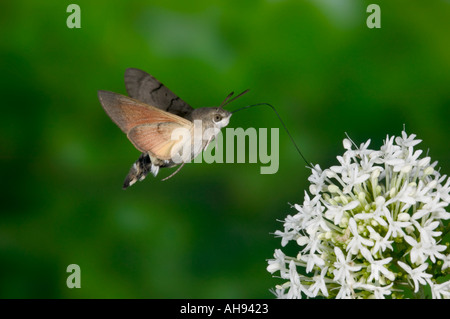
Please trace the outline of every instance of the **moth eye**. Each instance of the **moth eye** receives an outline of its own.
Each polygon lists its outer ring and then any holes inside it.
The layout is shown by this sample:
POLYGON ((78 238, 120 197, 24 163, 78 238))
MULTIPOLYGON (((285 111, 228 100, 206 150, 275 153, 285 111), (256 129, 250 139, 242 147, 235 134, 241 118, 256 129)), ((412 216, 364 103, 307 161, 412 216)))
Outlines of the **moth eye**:
POLYGON ((216 122, 216 123, 221 121, 222 120, 222 116, 218 114, 217 113, 214 117, 214 122, 216 122))

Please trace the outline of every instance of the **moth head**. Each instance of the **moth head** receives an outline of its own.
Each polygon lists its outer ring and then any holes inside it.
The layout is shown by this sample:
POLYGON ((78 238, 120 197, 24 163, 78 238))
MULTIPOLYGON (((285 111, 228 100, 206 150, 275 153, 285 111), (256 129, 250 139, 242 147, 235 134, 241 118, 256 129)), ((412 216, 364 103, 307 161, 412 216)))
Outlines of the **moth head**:
POLYGON ((248 92, 250 90, 246 90, 236 96, 232 97, 234 94, 234 92, 231 92, 224 100, 220 105, 218 108, 214 108, 214 112, 212 115, 212 120, 215 126, 219 128, 220 129, 228 125, 230 117, 231 117, 232 113, 228 111, 224 110, 224 106, 225 106, 240 97, 248 92))
POLYGON ((205 121, 207 126, 216 128, 220 129, 228 125, 232 113, 224 109, 224 105, 225 106, 248 92, 250 90, 246 90, 236 96, 232 97, 234 94, 234 92, 231 92, 218 107, 199 108, 194 110, 188 119, 194 121, 199 120, 205 121))
POLYGON ((216 126, 220 129, 227 126, 229 123, 230 118, 232 114, 228 111, 223 109, 224 108, 215 108, 214 112, 212 114, 212 120, 215 126, 216 126))
POLYGON ((206 127, 215 127, 220 129, 228 125, 232 113, 219 107, 207 107, 203 108, 199 108, 194 110, 192 116, 194 120, 201 120, 206 127))

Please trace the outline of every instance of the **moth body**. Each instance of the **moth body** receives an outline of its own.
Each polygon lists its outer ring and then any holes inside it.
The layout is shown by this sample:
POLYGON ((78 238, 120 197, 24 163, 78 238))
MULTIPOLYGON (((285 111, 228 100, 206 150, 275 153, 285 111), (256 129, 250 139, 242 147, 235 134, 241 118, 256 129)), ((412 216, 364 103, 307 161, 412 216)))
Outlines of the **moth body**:
POLYGON ((131 167, 123 185, 124 189, 143 179, 151 172, 155 177, 161 168, 171 167, 189 162, 205 149, 211 141, 215 138, 222 128, 228 125, 232 113, 220 107, 207 107, 194 109, 178 97, 152 76, 143 71, 136 69, 127 69, 125 73, 125 83, 129 97, 107 91, 98 91, 99 99, 105 111, 109 116, 127 136, 134 146, 142 153, 136 162, 131 167))

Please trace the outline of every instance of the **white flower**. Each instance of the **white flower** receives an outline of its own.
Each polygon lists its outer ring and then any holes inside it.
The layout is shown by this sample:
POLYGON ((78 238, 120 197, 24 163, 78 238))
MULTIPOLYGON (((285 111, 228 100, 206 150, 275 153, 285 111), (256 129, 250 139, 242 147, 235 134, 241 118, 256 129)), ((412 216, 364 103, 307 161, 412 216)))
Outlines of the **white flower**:
POLYGON ((387 240, 390 238, 386 235, 387 236, 383 237, 370 226, 367 226, 367 230, 368 229, 370 234, 369 238, 375 241, 373 248, 371 250, 372 255, 376 255, 379 251, 383 252, 388 248, 393 251, 393 248, 391 244, 393 243, 393 240, 387 240))
POLYGON ((371 282, 374 280, 378 282, 380 279, 380 274, 384 275, 387 278, 391 281, 395 281, 395 274, 387 269, 385 266, 391 262, 393 258, 391 257, 386 258, 381 260, 373 260, 371 256, 370 257, 370 261, 371 263, 369 267, 369 270, 371 273, 367 280, 367 282, 371 282))
POLYGON ((301 256, 301 259, 307 263, 306 270, 307 273, 311 272, 314 266, 322 267, 325 265, 325 261, 318 255, 313 253, 309 253, 301 256))
POLYGON ((427 243, 426 247, 426 251, 427 257, 429 257, 432 263, 434 263, 436 262, 436 258, 441 259, 445 259, 445 254, 444 256, 441 252, 445 251, 448 248, 444 245, 440 245, 427 243))
POLYGON ((334 224, 339 225, 343 216, 344 212, 349 211, 357 207, 360 204, 356 201, 354 201, 342 206, 336 206, 332 205, 330 206, 326 205, 327 210, 325 213, 325 217, 334 221, 334 224))
POLYGON ((412 134, 408 137, 405 131, 402 131, 402 137, 396 137, 395 140, 398 145, 405 147, 413 147, 418 144, 421 143, 422 140, 415 140, 416 135, 414 134, 412 134))
POLYGON ((275 295, 277 299, 287 299, 287 295, 285 293, 285 288, 280 286, 278 286, 274 289, 270 289, 270 292, 275 295))
POLYGON ((441 201, 443 200, 438 196, 434 196, 424 205, 422 206, 420 210, 422 214, 420 216, 415 216, 415 219, 418 219, 424 216, 427 216, 424 214, 430 214, 432 218, 445 220, 450 219, 450 213, 449 213, 445 211, 445 207, 447 207, 449 203, 445 201, 441 201))
POLYGON ((438 245, 434 237, 439 236, 443 233, 432 231, 439 226, 439 222, 432 222, 429 219, 426 223, 427 225, 423 227, 416 223, 414 224, 419 231, 420 235, 420 241, 416 240, 410 236, 405 236, 405 240, 413 247, 410 252, 411 256, 411 262, 415 264, 422 264, 428 257, 434 263, 436 262, 436 258, 441 259, 445 259, 445 256, 441 252, 445 251, 447 247, 444 245, 438 245))
POLYGON ((408 136, 403 130, 401 137, 387 137, 379 150, 369 149, 370 140, 357 146, 348 138, 343 143, 345 153, 337 157, 338 164, 323 170, 316 164, 311 170, 309 193, 305 192, 303 204, 294 204, 295 214, 286 216, 283 224, 284 230, 275 232, 276 236, 281 237, 281 247, 292 245, 298 252, 295 257, 286 256, 279 248, 275 250, 274 259, 268 260, 267 270, 275 276, 286 281, 271 291, 279 298, 297 298, 322 296, 329 298, 403 298, 405 287, 417 293, 425 284, 431 288, 431 298, 450 298, 450 282, 445 275, 450 272, 450 259, 448 251, 448 238, 450 213, 446 210, 450 202, 450 178, 439 173, 436 162, 432 162, 430 157, 420 158, 423 152, 413 148, 420 142, 414 134, 408 136), (299 267, 304 269, 301 274, 296 271, 299 267))
POLYGON ((376 209, 372 212, 372 209, 370 212, 364 211, 355 215, 355 219, 360 220, 367 220, 385 227, 388 226, 387 221, 386 223, 386 218, 384 215, 384 210, 386 209, 385 204, 385 198, 381 196, 378 196, 375 200, 374 204, 376 209))
POLYGON ((434 299, 450 299, 450 281, 447 281, 441 284, 430 284, 432 293, 434 299))
POLYGON ((356 255, 360 250, 364 256, 364 252, 368 253, 368 249, 364 246, 372 246, 375 244, 370 240, 365 238, 359 234, 357 226, 355 221, 352 217, 349 222, 349 227, 350 231, 353 236, 347 246, 347 252, 348 250, 351 254, 356 255))
POLYGON ((369 179, 370 175, 371 174, 365 173, 361 170, 361 172, 358 168, 358 166, 354 165, 353 167, 345 172, 347 174, 343 174, 342 179, 345 184, 346 184, 344 188, 343 189, 343 193, 346 194, 350 193, 354 186, 362 183, 369 179))
POLYGON ((320 274, 313 276, 314 284, 309 287, 309 290, 313 296, 317 296, 319 292, 321 292, 323 296, 328 297, 328 292, 325 280, 325 276, 328 270, 328 266, 322 269, 320 274))
POLYGON ((412 225, 412 223, 411 222, 407 222, 395 220, 394 219, 392 215, 391 211, 389 211, 387 207, 384 207, 384 213, 389 225, 388 233, 390 238, 392 235, 392 238, 402 237, 406 236, 403 229, 408 227, 412 225))
POLYGON ((412 247, 410 251, 410 259, 412 263, 417 264, 423 264, 426 259, 426 251, 423 246, 421 242, 417 242, 415 239, 410 236, 405 236, 405 241, 412 247))
POLYGON ((447 203, 450 203, 450 178, 448 178, 446 183, 444 184, 446 185, 441 185, 441 182, 447 178, 446 174, 445 176, 444 174, 439 180, 437 183, 437 195, 441 198, 447 203))
POLYGON ((310 191, 313 195, 320 193, 324 184, 326 176, 323 173, 319 165, 315 165, 312 169, 312 175, 307 179, 311 182, 310 191))
POLYGON ((285 255, 280 249, 276 249, 274 255, 275 259, 273 260, 269 260, 268 263, 267 270, 271 273, 273 273, 277 271, 280 271, 281 275, 287 271, 285 265, 286 267, 285 255))
POLYGON ((326 231, 330 230, 322 214, 323 208, 320 206, 317 207, 319 208, 314 211, 314 217, 304 222, 304 225, 305 229, 309 235, 313 235, 318 231, 326 231))
POLYGON ((383 286, 377 286, 370 284, 364 284, 360 286, 366 289, 366 290, 374 292, 373 293, 373 297, 376 299, 385 299, 385 295, 391 295, 392 292, 391 289, 393 285, 393 283, 389 284, 391 285, 383 286))
POLYGON ((430 279, 433 275, 423 272, 427 269, 428 265, 429 264, 425 263, 418 267, 413 269, 411 267, 404 263, 400 261, 398 261, 398 263, 408 274, 412 280, 413 280, 415 289, 414 292, 418 292, 419 288, 419 284, 425 285, 426 284, 426 280, 430 279))
POLYGON ((303 293, 308 296, 310 296, 311 295, 308 289, 302 283, 300 279, 300 275, 297 273, 296 268, 294 261, 290 261, 289 266, 290 282, 290 286, 289 290, 287 294, 288 299, 301 299, 302 297, 302 293, 303 293))
POLYGON ((347 283, 353 283, 354 279, 352 273, 361 269, 361 266, 356 266, 352 260, 350 254, 345 257, 342 251, 337 247, 335 247, 334 250, 336 256, 336 260, 333 265, 336 268, 333 270, 334 280, 342 284, 347 283))
POLYGON ((350 299, 354 295, 354 291, 351 284, 345 283, 343 283, 337 295, 336 296, 337 299, 350 299))

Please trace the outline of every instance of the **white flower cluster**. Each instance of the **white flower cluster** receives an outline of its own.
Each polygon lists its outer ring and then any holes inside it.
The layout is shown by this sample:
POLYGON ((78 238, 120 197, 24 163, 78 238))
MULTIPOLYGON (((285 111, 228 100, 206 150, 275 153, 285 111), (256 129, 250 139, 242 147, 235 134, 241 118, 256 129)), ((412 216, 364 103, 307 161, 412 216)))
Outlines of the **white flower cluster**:
POLYGON ((272 292, 279 298, 325 297, 330 298, 422 298, 431 291, 431 298, 450 298, 450 280, 445 281, 445 275, 450 272, 450 260, 448 245, 442 244, 442 239, 449 231, 450 214, 445 209, 450 203, 450 180, 435 169, 437 162, 431 163, 430 157, 419 158, 423 151, 413 149, 422 140, 416 140, 414 134, 409 136, 403 131, 401 137, 387 137, 380 150, 368 149, 370 140, 358 147, 352 147, 353 143, 348 139, 344 139, 345 154, 337 157, 340 165, 331 167, 322 171, 318 164, 312 170, 312 174, 309 178, 311 197, 306 191, 303 205, 294 204, 297 213, 284 219, 284 231, 276 231, 275 235, 281 238, 282 247, 293 241, 296 257, 287 256, 280 248, 275 250, 274 259, 269 260, 267 269, 271 274, 278 273, 285 282, 277 286, 272 292))

